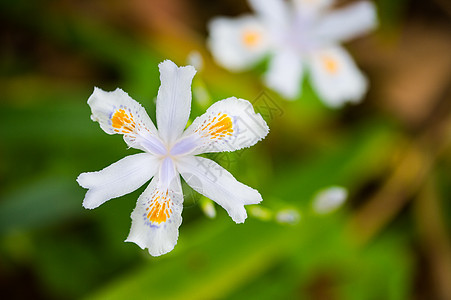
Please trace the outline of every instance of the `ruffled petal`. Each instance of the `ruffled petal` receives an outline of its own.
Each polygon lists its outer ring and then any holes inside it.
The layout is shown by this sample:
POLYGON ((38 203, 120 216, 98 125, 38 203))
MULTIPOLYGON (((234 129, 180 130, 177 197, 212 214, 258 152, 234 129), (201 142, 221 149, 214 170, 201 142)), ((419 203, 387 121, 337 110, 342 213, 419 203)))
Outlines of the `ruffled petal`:
POLYGON ((260 114, 255 113, 251 103, 249 101, 232 97, 215 103, 201 116, 196 119, 185 132, 184 136, 174 145, 170 152, 173 156, 191 154, 193 155, 203 153, 212 152, 233 151, 252 146, 265 137, 268 133, 269 129, 266 123, 263 119, 260 114))
POLYGON ((303 71, 302 60, 301 56, 288 49, 281 50, 276 51, 274 57, 270 60, 269 68, 265 75, 264 80, 266 85, 288 99, 294 99, 301 93, 303 71))
POLYGON ((247 217, 247 214, 244 205, 257 204, 261 202, 262 198, 258 191, 247 186, 239 182, 226 170, 216 163, 208 159, 195 156, 189 156, 178 159, 177 163, 177 168, 184 180, 195 190, 201 194, 211 199, 224 208, 232 219, 237 223, 243 223, 247 217))
POLYGON ((160 164, 159 159, 147 153, 142 153, 134 155, 128 156, 109 166, 98 172, 93 172, 83 173, 78 176, 77 181, 80 186, 89 189, 83 201, 83 206, 88 209, 96 208, 108 200, 114 198, 119 197, 134 191, 140 187, 154 176, 158 169, 160 164))
POLYGON ((169 60, 166 60, 159 65, 161 85, 158 93, 157 100, 156 115, 159 133, 160 137, 167 145, 171 145, 183 132, 186 126, 190 114, 192 93, 191 95, 191 83, 196 71, 193 66, 179 67, 169 60))
POLYGON ((159 256, 169 252, 175 247, 179 234, 178 229, 182 222, 183 197, 179 175, 176 172, 172 162, 169 158, 162 163, 159 174, 154 177, 150 184, 139 198, 136 207, 131 215, 132 223, 131 229, 126 241, 135 243, 143 249, 148 248, 149 253, 153 256, 159 256))
POLYGON ((338 107, 347 102, 351 102, 356 103, 360 101, 364 95, 367 89, 367 80, 357 67, 348 53, 341 47, 336 46, 323 49, 316 52, 311 55, 310 64, 312 85, 322 100, 328 105, 332 107, 338 107))
POLYGON ((346 41, 366 33, 377 27, 377 20, 376 7, 372 2, 362 1, 348 6, 342 9, 336 10, 325 15, 320 19, 315 29, 315 36, 319 39, 325 41, 346 41))
POLYGON ((249 16, 245 16, 237 18, 226 18, 222 17, 213 19, 209 24, 209 30, 210 36, 208 41, 208 45, 213 56, 217 63, 227 69, 234 71, 239 71, 247 69, 255 64, 262 59, 264 55, 268 52, 269 46, 269 37, 266 29, 259 19, 249 16))
POLYGON ((123 134, 124 139, 129 146, 138 149, 160 155, 165 153, 165 149, 158 136, 156 128, 143 107, 126 93, 120 89, 110 92, 104 91, 98 88, 94 88, 94 92, 87 101, 92 111, 91 119, 99 123, 102 129, 109 134, 123 134))

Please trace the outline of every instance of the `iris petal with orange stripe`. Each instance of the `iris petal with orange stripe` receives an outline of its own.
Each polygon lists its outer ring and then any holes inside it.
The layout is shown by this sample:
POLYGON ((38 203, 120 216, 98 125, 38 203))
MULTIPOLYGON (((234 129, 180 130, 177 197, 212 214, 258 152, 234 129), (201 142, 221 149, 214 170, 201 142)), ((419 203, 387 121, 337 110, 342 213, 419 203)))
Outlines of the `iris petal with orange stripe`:
POLYGON ((172 213, 172 205, 170 196, 168 191, 163 192, 156 190, 152 195, 151 200, 149 205, 146 209, 147 213, 146 217, 151 223, 155 223, 160 224, 167 221, 170 217, 172 213))
POLYGON ((233 123, 231 117, 224 113, 219 113, 212 118, 205 120, 199 128, 194 131, 200 133, 204 137, 208 137, 212 140, 219 140, 227 136, 232 136, 233 132, 233 123))
POLYGON ((115 132, 120 133, 130 133, 134 132, 136 128, 136 124, 133 118, 133 114, 131 112, 127 112, 123 109, 119 109, 112 115, 111 119, 112 123, 112 127, 113 127, 115 132))

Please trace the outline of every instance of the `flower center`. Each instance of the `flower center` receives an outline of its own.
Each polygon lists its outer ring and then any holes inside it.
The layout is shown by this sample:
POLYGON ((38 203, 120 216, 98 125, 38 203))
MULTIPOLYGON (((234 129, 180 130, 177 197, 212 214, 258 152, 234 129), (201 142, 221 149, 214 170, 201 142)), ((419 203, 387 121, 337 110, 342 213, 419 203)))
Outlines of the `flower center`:
POLYGON ((313 50, 317 47, 320 42, 315 35, 315 19, 309 16, 304 15, 299 13, 293 12, 292 21, 287 30, 283 33, 282 37, 274 37, 282 43, 293 49, 297 52, 304 53, 313 50))
POLYGON ((243 32, 242 39, 245 46, 250 47, 250 48, 255 47, 260 43, 261 39, 261 33, 256 30, 252 29, 248 29, 243 32))
POLYGON ((339 67, 337 61, 333 58, 329 56, 324 56, 322 59, 322 60, 324 67, 328 73, 333 74, 337 73, 339 67))

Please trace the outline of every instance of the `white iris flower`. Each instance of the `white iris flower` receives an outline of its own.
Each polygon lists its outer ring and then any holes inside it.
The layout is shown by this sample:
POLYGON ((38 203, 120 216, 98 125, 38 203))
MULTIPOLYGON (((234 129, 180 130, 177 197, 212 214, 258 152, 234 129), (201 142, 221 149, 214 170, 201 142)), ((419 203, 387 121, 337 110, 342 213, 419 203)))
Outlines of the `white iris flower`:
POLYGON ((210 152, 233 151, 254 145, 266 136, 269 130, 267 125, 260 114, 256 114, 250 102, 232 97, 215 103, 203 115, 199 117, 185 130, 189 118, 191 106, 191 83, 196 72, 193 66, 179 67, 167 59, 159 65, 161 84, 157 97, 156 112, 157 129, 142 106, 120 89, 110 92, 95 88, 88 101, 92 111, 92 120, 99 122, 101 128, 108 134, 122 134, 128 146, 145 151, 142 153, 128 156, 98 172, 83 173, 76 179, 81 186, 88 189, 83 204, 86 209, 96 208, 110 199, 122 196, 137 189, 153 177, 149 185, 138 199, 136 208, 131 215, 132 225, 126 242, 133 242, 142 248, 148 248, 150 254, 154 256, 165 254, 173 249, 178 239, 178 229, 182 221, 183 197, 179 173, 193 189, 222 206, 236 223, 243 223, 247 216, 244 205, 260 203, 262 198, 258 191, 239 182, 227 171, 213 161, 195 155, 210 152))
POLYGON ((292 0, 288 2, 281 0, 249 0, 250 6, 256 11, 256 16, 248 15, 236 18, 218 17, 209 24, 210 37, 209 46, 216 61, 229 70, 238 71, 250 68, 267 56, 270 56, 269 67, 264 77, 265 84, 287 98, 292 99, 300 95, 303 75, 308 72, 312 85, 320 97, 330 107, 340 107, 346 102, 359 102, 367 90, 367 80, 357 67, 348 53, 339 44, 366 33, 377 26, 376 8, 371 2, 362 1, 334 11, 330 10, 333 0, 292 0))

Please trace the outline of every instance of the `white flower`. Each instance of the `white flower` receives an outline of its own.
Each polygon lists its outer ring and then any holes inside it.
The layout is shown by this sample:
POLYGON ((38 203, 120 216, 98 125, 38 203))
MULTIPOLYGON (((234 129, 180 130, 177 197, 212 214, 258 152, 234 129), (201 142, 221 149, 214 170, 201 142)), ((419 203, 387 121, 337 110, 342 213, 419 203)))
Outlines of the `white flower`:
POLYGON ((248 101, 232 97, 215 103, 203 115, 199 117, 185 130, 191 107, 191 83, 196 71, 192 66, 178 67, 167 59, 159 65, 161 84, 158 94, 156 108, 157 129, 142 106, 120 89, 110 92, 95 88, 88 101, 92 111, 92 120, 99 122, 101 128, 108 134, 122 134, 127 145, 146 152, 128 156, 98 172, 83 173, 76 179, 81 186, 88 189, 83 204, 84 208, 93 209, 110 199, 122 196, 137 189, 153 177, 149 185, 139 198, 135 209, 131 215, 132 225, 126 242, 134 242, 142 248, 148 248, 150 254, 154 256, 165 254, 173 249, 178 239, 178 229, 182 221, 183 197, 179 173, 193 189, 222 206, 236 223, 243 223, 247 216, 244 205, 257 204, 262 201, 261 195, 255 190, 239 182, 228 172, 213 161, 195 155, 208 152, 233 151, 254 145, 266 136, 269 129, 260 115, 255 113, 252 106, 248 101))
POLYGON ((346 189, 342 187, 337 186, 333 186, 322 190, 318 192, 313 201, 313 208, 316 213, 321 214, 326 214, 334 211, 340 207, 346 200, 348 193, 346 189))
POLYGON ((236 18, 218 17, 209 24, 210 37, 209 46, 214 57, 219 64, 233 71, 238 71, 250 68, 266 56, 270 57, 269 68, 264 77, 265 84, 287 98, 292 99, 300 96, 302 79, 305 73, 309 72, 311 82, 316 91, 326 104, 332 107, 338 107, 347 102, 359 102, 367 90, 367 80, 358 69, 350 56, 339 44, 370 31, 377 25, 376 10, 372 3, 363 1, 335 11, 330 11, 333 0, 292 0, 290 4, 282 0, 249 0, 250 5, 256 11, 256 16, 248 15, 236 18))

